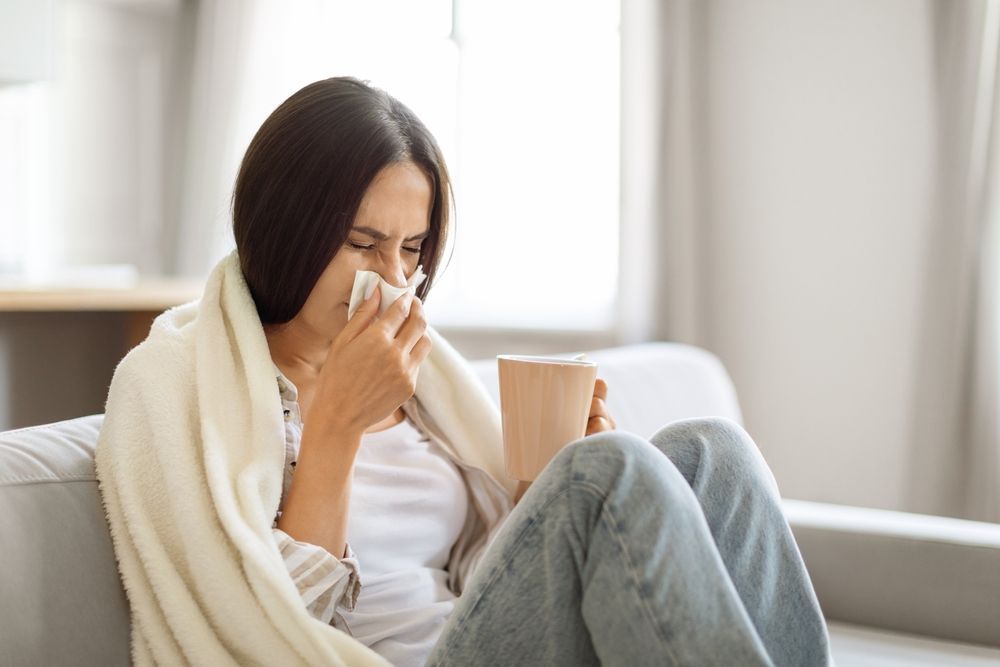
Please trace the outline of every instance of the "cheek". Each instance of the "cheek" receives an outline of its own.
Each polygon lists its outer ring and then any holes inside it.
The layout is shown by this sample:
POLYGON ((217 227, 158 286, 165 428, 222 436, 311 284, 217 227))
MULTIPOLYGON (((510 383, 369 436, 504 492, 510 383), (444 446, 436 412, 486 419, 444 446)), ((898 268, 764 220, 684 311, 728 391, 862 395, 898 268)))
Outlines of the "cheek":
POLYGON ((331 304, 337 304, 349 301, 356 271, 355 263, 351 257, 338 255, 321 275, 309 297, 309 301, 324 304, 325 308, 331 304))

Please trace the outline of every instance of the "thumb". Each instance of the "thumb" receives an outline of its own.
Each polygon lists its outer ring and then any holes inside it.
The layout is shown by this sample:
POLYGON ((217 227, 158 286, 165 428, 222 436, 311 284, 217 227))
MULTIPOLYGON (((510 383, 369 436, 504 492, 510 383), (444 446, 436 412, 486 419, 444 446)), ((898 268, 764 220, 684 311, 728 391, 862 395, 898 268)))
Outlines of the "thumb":
POLYGON ((378 313, 381 296, 381 291, 377 283, 373 285, 372 292, 368 297, 357 309, 354 314, 345 327, 348 340, 351 340, 365 330, 378 313))

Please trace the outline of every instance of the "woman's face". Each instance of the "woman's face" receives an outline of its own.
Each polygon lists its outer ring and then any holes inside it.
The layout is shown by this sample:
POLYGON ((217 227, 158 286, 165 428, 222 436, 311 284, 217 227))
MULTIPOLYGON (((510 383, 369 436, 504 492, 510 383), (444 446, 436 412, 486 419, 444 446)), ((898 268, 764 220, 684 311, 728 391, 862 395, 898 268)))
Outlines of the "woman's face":
POLYGON ((378 174, 366 191, 347 239, 321 275, 295 320, 319 334, 332 340, 346 325, 348 308, 357 269, 375 271, 393 286, 404 286, 417 267, 423 240, 429 233, 432 198, 431 182, 414 163, 408 161, 390 164, 378 174))

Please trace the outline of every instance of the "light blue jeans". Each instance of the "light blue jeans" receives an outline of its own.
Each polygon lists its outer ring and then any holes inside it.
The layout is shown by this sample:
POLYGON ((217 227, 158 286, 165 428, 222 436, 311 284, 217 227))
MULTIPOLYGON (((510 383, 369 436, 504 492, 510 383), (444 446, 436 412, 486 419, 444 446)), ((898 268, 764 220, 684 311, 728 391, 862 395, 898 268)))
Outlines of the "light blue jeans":
POLYGON ((782 510, 774 478, 749 435, 736 423, 720 417, 676 421, 660 429, 649 441, 626 431, 609 431, 588 436, 567 446, 550 462, 513 511, 460 598, 429 659, 428 665, 791 665, 831 664, 826 626, 807 573, 782 510))

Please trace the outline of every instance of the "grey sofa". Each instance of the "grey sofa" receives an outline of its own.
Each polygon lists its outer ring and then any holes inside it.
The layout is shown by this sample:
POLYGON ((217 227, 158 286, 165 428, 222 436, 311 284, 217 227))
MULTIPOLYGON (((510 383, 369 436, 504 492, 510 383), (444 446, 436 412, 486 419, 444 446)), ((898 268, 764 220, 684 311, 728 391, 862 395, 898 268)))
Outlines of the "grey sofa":
MULTIPOLYGON (((1000 526, 787 500, 786 510, 830 625, 839 665, 905 664, 1000 664, 1000 526)), ((121 665, 129 663, 129 607, 120 582, 94 476, 93 452, 103 416, 95 415, 0 434, 0 545, 0 665, 121 665)), ((727 373, 715 357, 699 348, 666 343, 652 343, 589 352, 610 384, 609 404, 620 428, 647 436, 671 420, 694 416, 718 415, 741 421, 738 401, 727 373)), ((498 395, 495 360, 474 361, 474 368, 496 401, 498 395)))

